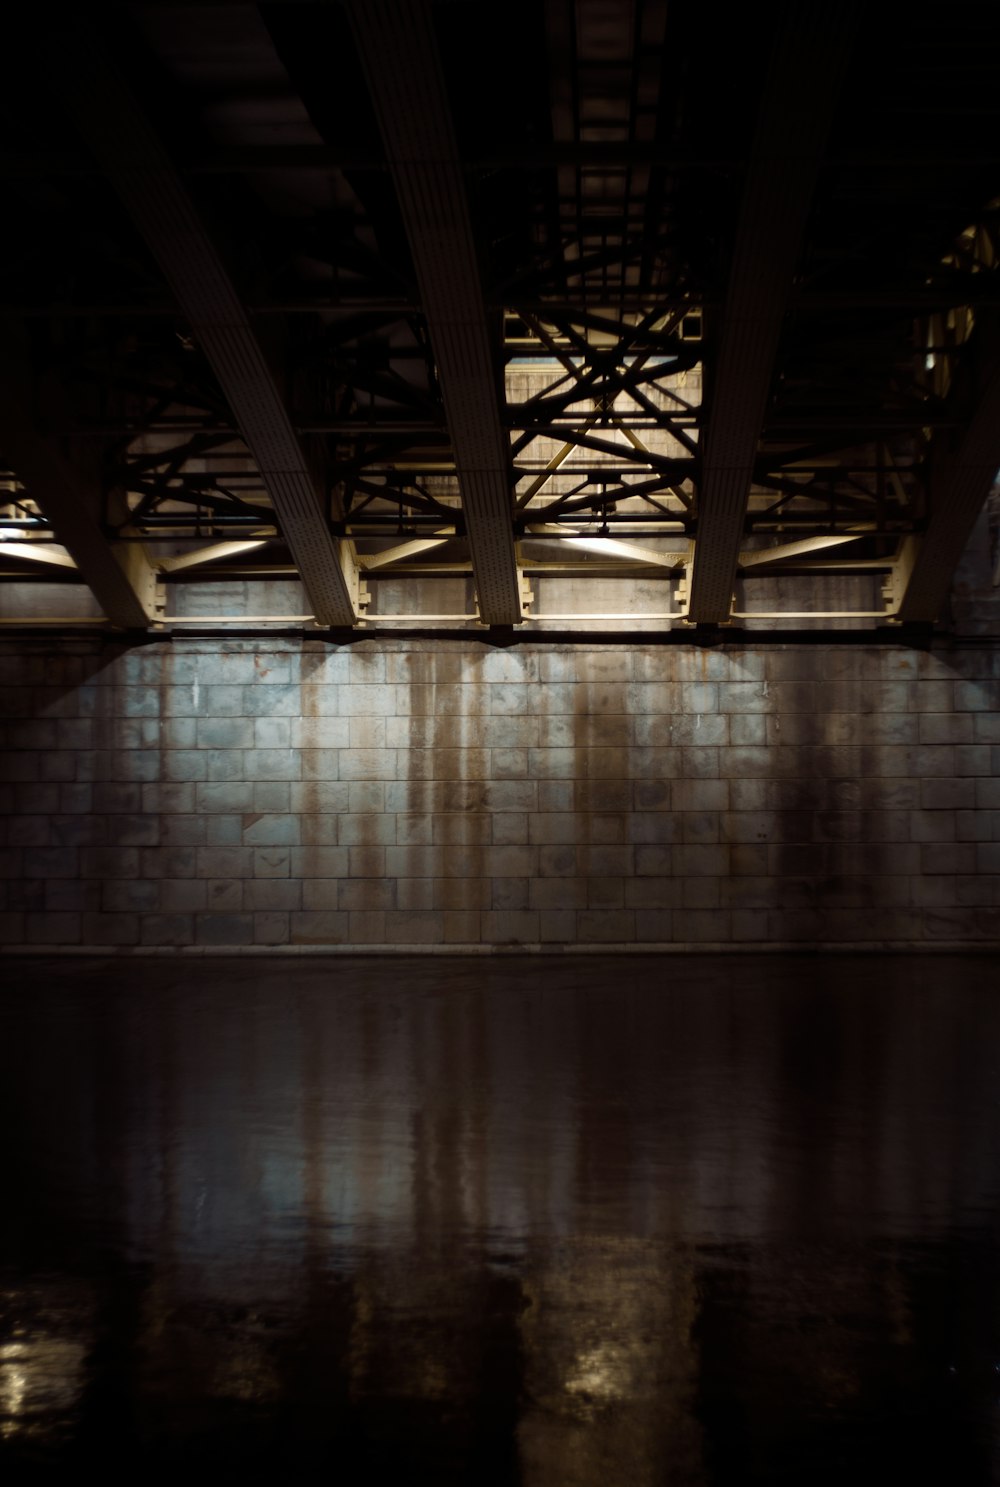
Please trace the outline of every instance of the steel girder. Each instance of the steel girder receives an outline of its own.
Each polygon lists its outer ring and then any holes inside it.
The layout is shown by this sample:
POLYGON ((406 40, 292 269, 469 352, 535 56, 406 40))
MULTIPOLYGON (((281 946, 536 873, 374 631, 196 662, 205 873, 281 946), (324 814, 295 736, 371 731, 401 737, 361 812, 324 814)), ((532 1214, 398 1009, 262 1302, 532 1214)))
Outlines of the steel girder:
POLYGON ((423 311, 434 356, 459 485, 481 617, 487 623, 514 624, 523 618, 521 585, 512 532, 513 473, 509 441, 500 415, 501 398, 494 347, 491 342, 466 191, 428 5, 422 0, 349 0, 346 7, 380 127, 409 243, 423 311))
POLYGON ((156 575, 140 545, 132 542, 113 549, 99 523, 100 492, 85 490, 77 472, 33 423, 21 401, 19 388, 24 386, 23 377, 6 364, 0 366, 0 444, 42 512, 112 625, 124 629, 145 629, 156 619, 156 575))
POLYGON ((905 541, 894 571, 893 582, 897 603, 892 615, 900 622, 933 622, 939 618, 947 600, 956 567, 1000 467, 1000 328, 994 315, 990 324, 980 321, 975 332, 981 356, 975 408, 958 441, 936 458, 932 443, 930 477, 931 513, 924 533, 905 541))
POLYGON ((318 486, 254 331, 221 257, 168 154, 94 31, 65 19, 60 41, 51 44, 64 100, 81 133, 108 176, 159 265, 229 403, 242 436, 256 462, 318 623, 350 627, 360 615, 360 580, 351 548, 331 535, 324 516, 318 486))
POLYGON ((689 621, 724 624, 729 618, 748 498, 783 319, 789 301, 807 217, 854 28, 854 6, 818 7, 805 0, 793 0, 775 43, 748 167, 704 432, 698 498, 698 526, 690 588, 689 621))

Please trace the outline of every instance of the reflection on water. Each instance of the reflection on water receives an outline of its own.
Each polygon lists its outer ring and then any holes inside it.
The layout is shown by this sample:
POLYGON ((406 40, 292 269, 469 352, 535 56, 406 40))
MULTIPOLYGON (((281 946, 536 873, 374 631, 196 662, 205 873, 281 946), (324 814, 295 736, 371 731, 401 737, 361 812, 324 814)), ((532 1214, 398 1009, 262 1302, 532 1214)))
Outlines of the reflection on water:
POLYGON ((0 1466, 251 1461, 291 1468, 321 1461, 345 1483, 389 1471, 404 1481, 594 1487, 615 1484, 841 1483, 852 1475, 971 1484, 1000 1480, 1000 1293, 994 1272, 1000 1200, 1000 1010, 989 960, 705 958, 678 960, 12 962, 0 1008, 0 1466))

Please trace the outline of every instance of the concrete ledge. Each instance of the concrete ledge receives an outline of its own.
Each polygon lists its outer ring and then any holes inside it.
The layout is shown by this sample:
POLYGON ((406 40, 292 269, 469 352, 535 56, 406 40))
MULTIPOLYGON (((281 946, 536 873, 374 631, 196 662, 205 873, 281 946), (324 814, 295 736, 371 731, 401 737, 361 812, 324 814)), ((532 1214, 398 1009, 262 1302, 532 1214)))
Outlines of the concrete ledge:
POLYGON ((709 942, 553 944, 447 944, 337 945, 65 946, 17 945, 2 947, 4 956, 34 959, 109 958, 332 957, 377 958, 406 956, 435 957, 544 956, 599 956, 790 955, 810 956, 827 955, 929 954, 935 956, 959 955, 1000 956, 1000 941, 895 941, 887 940, 825 943, 781 942, 709 942))

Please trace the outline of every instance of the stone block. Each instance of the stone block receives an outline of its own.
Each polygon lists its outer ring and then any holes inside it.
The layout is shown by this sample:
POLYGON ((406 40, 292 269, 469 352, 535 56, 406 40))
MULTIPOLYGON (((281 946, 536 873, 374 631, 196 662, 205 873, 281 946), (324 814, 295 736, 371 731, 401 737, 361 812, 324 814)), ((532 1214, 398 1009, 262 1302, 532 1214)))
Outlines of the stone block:
POLYGON ((29 783, 19 784, 13 794, 11 802, 12 810, 20 814, 52 814, 58 809, 59 791, 66 787, 53 783, 29 783))
MULTIPOLYGON (((194 749, 197 745, 198 720, 194 717, 167 718, 159 721, 157 743, 161 749, 194 749)), ((124 747, 135 747, 139 745, 116 736, 111 746, 124 747)))
POLYGON ((482 938, 485 944, 528 944, 537 943, 539 939, 539 917, 537 912, 530 910, 491 910, 483 913, 480 918, 482 938))
POLYGON ((348 848, 334 847, 298 846, 291 850, 291 877, 303 879, 322 878, 340 878, 347 876, 348 866, 348 848))
POLYGON ((585 880, 587 884, 587 896, 586 907, 591 910, 619 910, 625 908, 624 895, 624 880, 620 878, 591 877, 585 880))
POLYGON ((946 810, 925 810, 911 812, 909 817, 910 823, 910 837, 913 842, 928 843, 953 842, 956 838, 956 821, 954 812, 946 810))
MULTIPOLYGON (((53 818, 46 815, 39 816, 11 816, 8 822, 2 823, 6 830, 6 845, 10 847, 47 847, 51 845, 70 845, 93 844, 67 841, 53 842, 52 831, 53 818)), ((90 818, 74 818, 85 820, 90 818)))
POLYGON ((921 780, 921 805, 926 810, 943 810, 970 809, 975 806, 975 780, 971 778, 934 778, 921 780))
POLYGON ((715 877, 704 877, 700 878, 686 878, 682 880, 682 906, 685 910, 698 909, 719 909, 721 902, 720 879, 715 877))
POLYGON ((1000 744, 1000 711, 975 714, 973 721, 975 742, 982 744, 1000 744))
POLYGON ((767 719, 763 714, 745 713, 735 713, 728 719, 729 739, 721 739, 720 742, 741 746, 760 746, 767 742, 767 719))
POLYGON ((164 779, 171 781, 205 781, 208 776, 208 759, 206 753, 196 750, 166 750, 162 756, 164 779))
POLYGON ((444 942, 454 944, 477 945, 481 943, 481 915, 476 911, 446 911, 443 916, 444 942))
MULTIPOLYGON (((342 716, 381 717, 392 716, 401 711, 405 714, 409 710, 404 706, 402 710, 397 706, 400 690, 395 684, 378 681, 357 681, 352 680, 339 687, 339 705, 337 711, 342 716)), ((405 699, 406 691, 404 687, 403 694, 405 699)))
POLYGON ((82 877, 108 879, 127 878, 134 879, 139 877, 139 848, 125 848, 95 847, 80 849, 79 870, 82 877))
POLYGON ((588 879, 571 877, 550 877, 530 879, 528 890, 528 907, 534 910, 567 909, 577 910, 586 908, 588 900, 588 879))
POLYGON ((90 946, 127 946, 139 944, 141 917, 135 913, 108 913, 92 912, 84 915, 82 929, 82 944, 90 946))
POLYGON ((340 751, 339 758, 339 779, 347 781, 378 781, 393 780, 396 776, 396 749, 349 749, 340 751))
POLYGON ((1000 777, 988 779, 976 779, 976 809, 1000 809, 1000 777))
POLYGON ((101 814, 125 814, 134 815, 143 812, 143 788, 136 784, 115 784, 99 782, 92 785, 92 801, 94 812, 101 814))
POLYGON ((253 750, 255 741, 255 727, 253 719, 242 717, 223 717, 199 716, 196 721, 196 747, 200 749, 237 750, 253 750))
POLYGON ((385 932, 386 944, 438 944, 444 942, 444 911, 418 911, 398 910, 385 914, 385 932))
POLYGON ((773 750, 767 747, 741 746, 730 746, 719 750, 716 773, 725 780, 736 779, 742 780, 770 776, 775 773, 776 763, 773 750))
POLYGON ((140 923, 140 940, 143 945, 157 947, 176 947, 194 944, 194 916, 190 914, 166 914, 154 913, 144 915, 140 923))
MULTIPOLYGON (((59 787, 57 808, 60 815, 79 814, 90 814, 93 809, 93 786, 89 784, 64 784, 59 787)), ((0 800, 0 811, 5 810, 1 799, 0 800)))
POLYGON ((955 812, 956 839, 963 842, 990 841, 995 839, 994 828, 1000 813, 972 809, 955 812))
POLYGON ((72 945, 81 943, 82 935, 82 919, 80 913, 53 913, 41 911, 27 913, 24 923, 25 943, 41 945, 72 945))
MULTIPOLYGON (((395 882, 374 878, 341 879, 337 885, 336 907, 353 912, 394 910, 396 906, 395 882)), ((307 883, 303 885, 304 896, 303 903, 306 908, 317 906, 310 902, 309 890, 312 885, 307 883)))
POLYGON ((45 912, 75 912, 99 910, 101 898, 101 885, 93 881, 77 881, 65 879, 49 879, 45 881, 44 898, 45 912))
POLYGON ((241 885, 241 903, 244 910, 255 912, 285 911, 301 909, 303 905, 303 884, 300 879, 280 878, 259 878, 243 881, 241 885))
POLYGON ((206 823, 205 845, 210 847, 233 846, 242 846, 243 828, 243 816, 218 814, 205 817, 206 823))
POLYGON ((672 809, 676 812, 697 811, 697 812, 726 811, 729 806, 729 783, 727 779, 678 779, 672 783, 670 800, 672 809))
MULTIPOLYGON (((145 813, 160 814, 167 816, 194 814, 196 809, 196 799, 194 783, 158 783, 142 785, 137 808, 145 813)), ((99 809, 95 795, 94 808, 99 809)), ((99 786, 93 786, 94 792, 98 790, 99 786)))
POLYGON ((624 880, 624 903, 626 908, 643 909, 665 909, 679 907, 682 901, 683 880, 666 877, 647 876, 624 880))
MULTIPOLYGON (((920 869, 922 873, 933 875, 958 874, 971 874, 977 870, 977 853, 984 849, 971 843, 927 844, 921 847, 920 869)), ((980 860, 979 871, 987 870, 980 860)))
POLYGON ((251 846, 208 846, 194 849, 196 856, 196 872, 198 877, 210 879, 240 879, 254 876, 254 852, 251 846))
POLYGON ((254 718, 279 716, 292 717, 301 715, 303 711, 298 684, 290 683, 263 685, 252 684, 242 688, 239 704, 236 710, 239 714, 254 718))
POLYGON ((160 841, 160 820, 158 816, 142 814, 130 815, 126 814, 110 815, 106 823, 106 840, 108 845, 133 846, 149 847, 158 845, 160 841))
POLYGON ((298 846, 300 842, 300 821, 298 816, 293 814, 261 814, 251 812, 243 815, 242 822, 242 844, 248 847, 280 847, 298 846))
POLYGON ((581 943, 631 943, 636 937, 636 915, 631 909, 593 908, 578 912, 576 918, 577 937, 581 943))
POLYGON ((473 812, 436 814, 432 819, 433 827, 433 841, 438 844, 461 846, 489 845, 492 840, 492 818, 489 814, 473 812))
POLYGON ((731 920, 729 911, 725 909, 695 909, 686 909, 674 914, 674 932, 675 940, 692 943, 727 943, 731 937, 731 920))
POLYGON ((238 912, 244 907, 245 881, 238 878, 211 878, 206 881, 206 901, 208 910, 221 913, 238 912))
POLYGON ((571 910, 546 910, 539 913, 538 917, 539 931, 539 941, 543 943, 572 945, 576 939, 576 912, 571 910))
POLYGON ((254 783, 254 814, 290 814, 290 782, 278 780, 277 781, 267 780, 254 783))
POLYGON ((955 745, 954 750, 954 773, 959 776, 984 776, 998 772, 998 767, 992 762, 990 745, 955 745))
POLYGON ((254 849, 253 864, 253 877, 258 878, 279 878, 288 877, 290 872, 290 848, 281 846, 259 847, 254 849))
POLYGON ((482 776, 498 779, 522 779, 528 774, 527 749, 491 749, 487 761, 484 757, 482 776))
POLYGON ((992 940, 1000 938, 1000 912, 996 909, 984 909, 964 907, 929 911, 924 914, 922 922, 925 937, 930 940, 965 941, 992 940))
POLYGON ((194 916, 195 932, 195 943, 208 946, 249 945, 254 943, 254 918, 252 914, 244 913, 212 913, 199 913, 194 916))
POLYGON ((76 759, 72 753, 59 751, 50 753, 40 752, 38 756, 38 767, 37 778, 48 782, 67 783, 75 781, 76 771, 76 759))
POLYGON ((254 943, 260 945, 283 945, 288 943, 290 936, 288 912, 265 911, 254 914, 254 943))
POLYGON ((190 845, 166 847, 162 845, 158 847, 144 848, 140 854, 141 876, 147 878, 186 878, 195 876, 199 847, 190 845))
POLYGON ((348 744, 351 750, 364 751, 384 751, 386 747, 386 718, 382 716, 351 716, 348 720, 348 744))
POLYGON ((683 845, 672 849, 673 871, 676 876, 686 877, 695 876, 717 876, 726 874, 728 870, 728 847, 721 845, 683 845))
POLYGON ((248 781, 227 781, 229 782, 198 783, 196 791, 196 810, 210 813, 227 813, 243 815, 253 811, 253 783, 248 781))
POLYGON ((330 716, 257 719, 257 727, 266 724, 272 727, 280 723, 288 724, 289 736, 283 743, 265 744, 261 735, 256 735, 257 746, 288 746, 300 749, 337 751, 350 745, 350 719, 330 716))
POLYGON ((159 907, 165 912, 190 912, 201 911, 206 908, 208 895, 205 880, 192 879, 164 879, 159 883, 160 893, 159 907))
POLYGON ((533 779, 527 780, 506 780, 486 782, 481 791, 482 806, 489 811, 522 811, 531 812, 537 810, 537 787, 533 779))
POLYGON ((361 845, 348 847, 348 873, 351 878, 379 879, 384 877, 386 872, 386 847, 374 845, 361 845))
POLYGON ((246 756, 242 750, 206 750, 204 756, 206 763, 205 779, 212 782, 223 781, 244 781, 249 777, 253 777, 253 772, 247 767, 246 756))
MULTIPOLYGON (((538 859, 537 872, 540 877, 565 876, 572 877, 577 875, 577 850, 575 846, 565 845, 545 846, 538 848, 538 859)), ((527 876, 535 876, 530 871, 527 876)))
POLYGON ((980 843, 975 846, 975 861, 974 870, 982 873, 993 874, 1000 874, 1000 842, 992 842, 990 843, 980 843))
POLYGON ((312 911, 303 909, 289 915, 289 937, 293 944, 346 944, 350 933, 350 915, 328 910, 312 911))
MULTIPOLYGON (((431 880, 432 887, 430 906, 435 909, 454 911, 478 911, 498 906, 493 899, 493 880, 486 878, 437 878, 431 880)), ((500 882, 510 881, 520 883, 524 880, 494 880, 500 882)), ((527 892, 525 886, 523 896, 526 904, 527 892)), ((386 903, 385 907, 394 907, 394 904, 386 903)))
POLYGON ((973 740, 973 715, 966 713, 942 712, 944 713, 925 712, 918 715, 918 740, 920 744, 930 745, 951 744, 971 744, 973 740))
POLYGON ((525 877, 496 877, 484 880, 490 885, 489 902, 484 906, 495 910, 521 910, 529 908, 529 879, 525 877))
MULTIPOLYGON (((302 816, 330 815, 356 808, 350 803, 356 798, 354 792, 363 787, 327 781, 290 782, 289 791, 289 808, 291 813, 302 816)), ((383 800, 383 787, 379 786, 378 800, 383 800)))
MULTIPOLYGON (((477 745, 490 748, 527 748, 537 746, 543 742, 542 737, 543 717, 536 715, 513 716, 492 714, 484 717, 463 720, 466 746, 477 745)), ((447 726, 449 719, 434 721, 435 735, 433 742, 438 746, 448 742, 453 733, 447 726)), ((398 746, 406 747, 405 741, 398 746)))

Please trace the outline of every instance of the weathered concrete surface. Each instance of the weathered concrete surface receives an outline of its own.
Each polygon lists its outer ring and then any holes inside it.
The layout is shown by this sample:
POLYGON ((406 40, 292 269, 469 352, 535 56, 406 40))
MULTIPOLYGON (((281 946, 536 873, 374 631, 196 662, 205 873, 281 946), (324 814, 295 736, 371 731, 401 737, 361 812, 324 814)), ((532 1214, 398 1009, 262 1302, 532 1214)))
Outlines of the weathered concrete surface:
POLYGON ((502 651, 477 642, 370 641, 339 648, 318 640, 164 641, 133 648, 96 638, 60 641, 4 640, 0 646, 0 703, 4 762, 0 795, 0 938, 8 945, 193 946, 380 946, 1000 942, 1000 648, 971 638, 922 652, 899 646, 523 647, 502 651))

